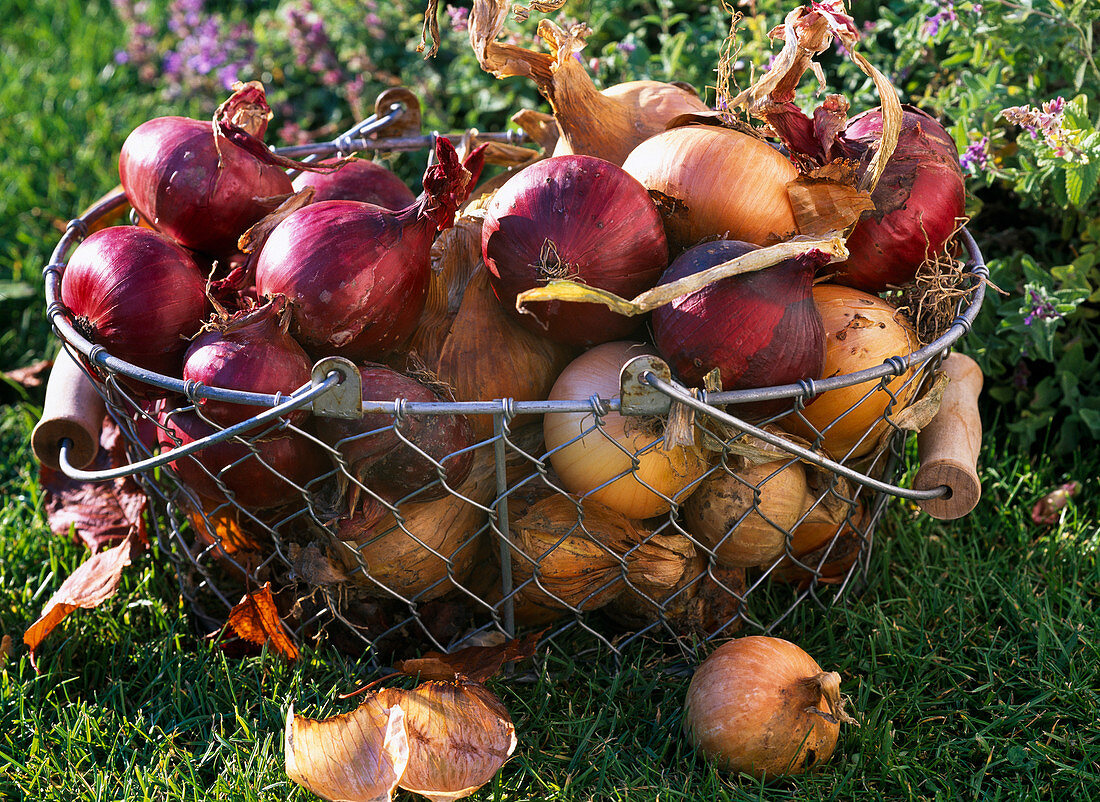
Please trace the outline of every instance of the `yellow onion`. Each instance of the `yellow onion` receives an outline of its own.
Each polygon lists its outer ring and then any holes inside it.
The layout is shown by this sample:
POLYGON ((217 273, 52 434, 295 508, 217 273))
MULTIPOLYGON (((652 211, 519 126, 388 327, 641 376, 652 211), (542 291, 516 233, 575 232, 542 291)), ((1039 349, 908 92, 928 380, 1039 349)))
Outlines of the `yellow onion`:
POLYGON ((709 111, 708 107, 693 90, 680 84, 651 81, 632 81, 599 92, 575 54, 583 48, 588 29, 583 25, 573 25, 567 33, 545 18, 539 23, 538 32, 551 53, 538 53, 519 46, 496 41, 502 32, 509 10, 508 0, 475 0, 469 21, 470 41, 483 69, 499 78, 522 74, 531 78, 550 102, 560 133, 554 155, 581 154, 595 156, 620 165, 634 147, 650 136, 663 130, 669 121, 682 114, 709 111))
MULTIPOLYGON (((832 284, 819 284, 813 290, 814 300, 824 323, 826 338, 826 356, 823 377, 828 378, 879 366, 891 356, 906 356, 919 346, 916 332, 902 313, 884 300, 859 290, 832 284)), ((811 399, 800 414, 791 414, 782 421, 783 427, 812 441, 821 433, 821 446, 838 459, 853 459, 868 455, 890 425, 884 418, 888 405, 893 415, 905 408, 920 383, 913 379, 914 367, 888 382, 889 393, 881 388, 879 379, 827 391, 811 399)))
POLYGON ((353 580, 367 595, 383 598, 400 597, 425 601, 438 597, 466 579, 475 564, 479 541, 483 536, 488 514, 480 505, 488 505, 495 493, 494 457, 488 448, 476 450, 468 478, 456 489, 459 495, 447 494, 438 500, 400 505, 401 524, 392 512, 365 499, 349 518, 339 522, 336 536, 348 548, 339 550, 353 580))
MULTIPOLYGON (((554 494, 535 504, 511 526, 513 583, 516 587, 535 579, 521 589, 527 601, 546 607, 567 610, 580 608, 591 610, 605 605, 625 588, 623 578, 627 571, 626 552, 643 541, 647 533, 621 514, 593 500, 578 501, 560 494, 554 494)), ((639 549, 631 553, 634 562, 646 554, 639 549)))
MULTIPOLYGON (((688 497, 707 468, 708 458, 697 445, 667 445, 664 436, 664 420, 610 413, 602 417, 598 428, 591 412, 545 414, 544 435, 551 462, 565 489, 574 494, 595 500, 633 519, 639 520, 666 513, 671 507, 670 499, 680 503, 688 497)), ((608 399, 618 396, 620 368, 635 357, 655 353, 651 347, 631 342, 614 342, 600 345, 585 352, 566 367, 554 384, 549 396, 551 400, 586 400, 595 395, 608 399)))
POLYGON ((764 636, 747 636, 724 643, 699 666, 690 682, 685 701, 684 731, 692 745, 723 769, 745 773, 757 778, 798 775, 829 760, 836 746, 840 723, 856 723, 844 713, 839 689, 841 677, 835 672, 823 672, 810 655, 790 641, 764 636))
POLYGON ((649 190, 662 214, 671 252, 675 254, 706 239, 723 238, 770 246, 798 232, 786 184, 797 177, 797 169, 788 159, 764 141, 742 132, 710 125, 687 125, 668 130, 644 141, 633 150, 623 164, 623 168, 649 190))
POLYGON ((731 635, 740 628, 747 598, 746 569, 718 565, 708 566, 708 555, 696 551, 683 568, 679 581, 667 590, 657 590, 635 583, 609 603, 605 611, 611 619, 626 627, 639 629, 662 619, 676 635, 711 637, 719 634, 731 635))
MULTIPOLYGON (((811 500, 805 466, 797 460, 784 458, 778 452, 779 460, 757 463, 741 456, 730 456, 727 468, 714 470, 685 503, 684 522, 687 530, 715 552, 717 560, 724 565, 736 567, 768 566, 784 554, 787 534, 799 519, 811 500)), ((778 450, 768 445, 763 451, 778 450)), ((774 433, 782 433, 775 427, 769 427, 774 433)))
MULTIPOLYGON (((490 285, 488 272, 481 266, 473 275, 466 286, 459 310, 443 343, 435 369, 436 376, 452 388, 456 401, 474 401, 509 398, 519 401, 545 400, 558 376, 576 353, 572 347, 553 342, 528 330, 513 318, 497 300, 490 285)), ((488 415, 467 416, 476 437, 486 438, 493 434, 493 418, 488 415)), ((523 425, 529 418, 519 416, 511 425, 523 425)))
POLYGON ((769 575, 772 579, 805 587, 815 581, 826 584, 836 584, 842 582, 864 550, 867 513, 866 506, 861 500, 851 519, 838 522, 825 520, 816 520, 808 517, 793 530, 790 550, 791 556, 785 557, 769 575))

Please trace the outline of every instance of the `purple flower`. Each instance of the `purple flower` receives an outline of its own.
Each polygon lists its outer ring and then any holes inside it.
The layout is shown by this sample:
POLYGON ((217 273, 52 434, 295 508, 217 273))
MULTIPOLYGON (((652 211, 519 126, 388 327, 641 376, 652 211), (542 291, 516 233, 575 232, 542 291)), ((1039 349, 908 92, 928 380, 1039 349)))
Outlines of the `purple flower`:
POLYGON ((1062 314, 1057 311, 1053 303, 1042 298, 1036 290, 1030 290, 1029 299, 1031 303, 1031 308, 1023 321, 1025 326, 1031 326, 1036 320, 1055 319, 1062 319, 1062 314))
POLYGON ((451 26, 452 30, 456 32, 465 32, 468 28, 469 9, 462 7, 455 7, 448 4, 446 10, 450 18, 451 26))
POLYGON ((114 60, 116 64, 127 64, 130 60, 130 55, 124 50, 115 51, 114 60))
POLYGON ((941 27, 944 23, 954 23, 957 19, 956 12, 952 0, 946 0, 945 3, 936 3, 938 10, 933 16, 927 17, 921 31, 927 36, 935 36, 939 31, 941 27))
POLYGON ((630 53, 636 50, 637 46, 634 42, 628 41, 622 41, 617 44, 617 49, 622 52, 626 53, 630 53))
POLYGON ((165 75, 172 76, 178 76, 183 66, 183 57, 176 51, 168 50, 163 57, 162 67, 165 75))
POLYGON ((987 136, 984 136, 979 139, 971 143, 960 157, 960 165, 966 170, 973 173, 982 172, 987 168, 990 154, 989 147, 989 140, 987 136))

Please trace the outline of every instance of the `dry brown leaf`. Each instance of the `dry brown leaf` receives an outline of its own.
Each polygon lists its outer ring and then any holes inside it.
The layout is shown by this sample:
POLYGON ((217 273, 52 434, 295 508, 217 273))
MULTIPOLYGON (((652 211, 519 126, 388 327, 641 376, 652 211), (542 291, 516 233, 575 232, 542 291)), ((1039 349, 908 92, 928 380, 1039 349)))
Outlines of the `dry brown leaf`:
POLYGON ((403 710, 399 706, 383 704, 376 694, 372 694, 353 712, 321 720, 296 716, 292 705, 287 713, 284 744, 286 770, 290 779, 324 799, 351 802, 378 802, 390 800, 400 778, 405 771, 409 756, 409 745, 405 727, 403 710))
POLYGON ((247 593, 238 604, 232 607, 225 627, 231 628, 240 638, 258 645, 266 644, 275 651, 292 661, 298 659, 299 653, 280 617, 272 594, 270 581, 261 588, 247 593))
POLYGON ((119 546, 98 553, 89 558, 68 577, 45 605, 40 616, 24 634, 24 643, 29 647, 31 661, 37 672, 36 650, 53 629, 72 612, 78 608, 89 609, 95 608, 116 593, 124 567, 130 564, 131 549, 134 537, 131 533, 119 546))
POLYGON ((832 231, 844 230, 858 221, 862 213, 876 208, 870 193, 853 185, 822 177, 803 175, 788 184, 787 189, 799 230, 805 236, 822 236, 832 231))
MULTIPOLYGON (((40 466, 40 483, 45 492, 45 508, 50 529, 57 535, 67 537, 71 532, 93 552, 121 542, 133 535, 138 544, 147 544, 146 527, 144 517, 148 499, 135 480, 129 477, 99 483, 81 482, 70 479, 59 471, 40 466)), ((100 437, 100 448, 89 470, 105 470, 127 464, 126 443, 115 423, 106 417, 100 437)))
POLYGON ((4 377, 10 381, 26 389, 31 389, 43 386, 53 364, 53 360, 41 360, 30 365, 4 372, 4 377))
POLYGON ((515 662, 532 657, 543 631, 526 634, 523 638, 509 640, 503 644, 492 646, 472 646, 447 654, 432 651, 422 657, 398 662, 396 667, 399 672, 429 680, 444 680, 451 681, 462 678, 476 682, 484 682, 497 673, 505 663, 515 662))
POLYGON ((5 633, 0 641, 0 667, 1 669, 11 654, 13 649, 13 642, 11 636, 5 633))
POLYGON ((263 548, 251 534, 244 532, 239 523, 237 509, 222 505, 215 510, 189 513, 188 518, 200 539, 206 544, 219 546, 228 556, 241 552, 258 552, 263 548))
POLYGON ((471 682, 427 682, 412 690, 384 689, 378 693, 383 704, 399 706, 405 712, 405 724, 409 740, 409 757, 405 772, 398 783, 401 788, 422 795, 435 802, 447 802, 469 796, 492 778, 512 754, 517 744, 514 725, 500 700, 482 684, 471 682))

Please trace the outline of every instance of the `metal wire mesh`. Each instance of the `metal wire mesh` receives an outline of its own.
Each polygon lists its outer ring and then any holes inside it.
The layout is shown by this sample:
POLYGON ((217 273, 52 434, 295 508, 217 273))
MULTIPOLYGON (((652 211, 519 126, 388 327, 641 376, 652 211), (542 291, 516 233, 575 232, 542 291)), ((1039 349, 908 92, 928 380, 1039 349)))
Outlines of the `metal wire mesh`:
POLYGON ((200 400, 234 394, 141 372, 78 336, 57 299, 66 257, 97 217, 113 212, 124 199, 108 200, 70 225, 45 270, 49 316, 65 346, 84 365, 125 438, 149 505, 150 523, 161 551, 169 555, 201 630, 216 631, 244 593, 270 583, 282 618, 297 637, 381 656, 411 640, 445 651, 477 633, 546 626, 546 641, 574 629, 617 654, 641 637, 693 640, 726 637, 737 631, 780 632, 800 604, 830 605, 857 592, 869 569, 875 530, 890 495, 919 496, 891 484, 905 463, 906 430, 897 416, 930 382, 942 357, 968 329, 981 304, 985 269, 976 246, 964 229, 960 236, 969 254, 971 293, 959 302, 959 315, 934 343, 862 373, 783 387, 719 394, 693 393, 650 376, 648 392, 662 394, 669 408, 693 417, 706 459, 691 480, 669 491, 641 473, 642 461, 667 450, 661 432, 628 446, 608 434, 608 421, 624 409, 619 400, 596 397, 559 404, 492 399, 479 402, 425 404, 379 399, 370 409, 386 422, 351 439, 384 439, 425 464, 432 479, 400 498, 388 497, 359 475, 345 454, 349 439, 327 442, 314 431, 315 417, 289 408, 323 396, 338 379, 320 362, 312 385, 288 398, 267 399, 267 411, 233 428, 230 438, 185 455, 183 438, 178 422, 191 415, 216 433, 225 430, 202 414, 200 400), (460 454, 433 456, 410 433, 409 422, 418 415, 492 415, 493 434, 462 451, 473 460, 469 475, 460 482, 450 472, 460 454), (568 493, 554 469, 555 456, 588 438, 603 438, 626 459, 626 466, 581 495, 568 493), (862 403, 881 403, 883 414, 842 453, 822 454, 821 446, 851 411, 862 403), (818 428, 805 414, 805 404, 821 392, 853 384, 864 391, 848 411, 818 428), (614 486, 634 482, 660 509, 642 521, 605 509, 600 495, 614 486), (563 410, 582 414, 584 422, 571 439, 547 450, 541 422, 516 426, 516 418, 563 410), (723 493, 740 504, 731 518, 715 524, 693 506, 701 488, 723 493), (187 397, 170 412, 134 392, 146 380, 187 397), (784 408, 747 428, 735 415, 744 405, 784 398, 784 408), (794 518, 771 503, 777 487, 793 483, 806 495, 794 518), (776 448, 766 424, 796 420, 806 439, 776 448), (755 558, 742 556, 749 531, 766 545, 755 558), (277 452, 281 447, 295 450, 289 464, 277 452))

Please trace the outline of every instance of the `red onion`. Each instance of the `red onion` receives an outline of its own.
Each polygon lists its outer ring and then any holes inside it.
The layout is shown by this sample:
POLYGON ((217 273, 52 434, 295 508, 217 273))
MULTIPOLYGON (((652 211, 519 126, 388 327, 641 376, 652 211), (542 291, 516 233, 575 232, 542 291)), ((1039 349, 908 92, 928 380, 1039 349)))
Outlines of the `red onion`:
MULTIPOLYGON (((943 253, 950 238, 958 227, 965 208, 964 183, 956 146, 950 136, 934 118, 914 107, 903 106, 902 128, 897 146, 872 194, 876 209, 865 214, 846 240, 850 255, 846 262, 829 267, 838 272, 832 281, 876 293, 912 280, 921 264, 928 258, 943 253)), ((872 109, 852 119, 842 135, 849 144, 865 151, 878 141, 882 130, 882 115, 880 109, 872 109)))
MULTIPOLYGON (((171 462, 170 466, 182 483, 207 500, 222 501, 230 494, 236 503, 247 509, 259 509, 280 506, 302 498, 296 486, 303 487, 331 466, 323 449, 309 438, 295 432, 286 432, 249 439, 250 445, 239 439, 233 438, 208 446, 193 454, 171 462), (224 491, 214 476, 226 486, 224 491)), ((193 412, 175 411, 162 416, 159 439, 162 451, 174 449, 214 433, 216 429, 193 412)))
MULTIPOLYGON (((653 311, 652 322, 655 345, 675 373, 689 386, 702 387, 704 376, 716 367, 720 370, 723 391, 773 386, 821 376, 825 359, 823 322, 812 297, 814 271, 819 262, 810 256, 787 260, 769 268, 723 279, 653 311)), ((705 270, 754 250, 756 246, 744 242, 722 240, 696 245, 676 259, 660 279, 662 284, 705 270)), ((750 406, 753 413, 763 414, 779 409, 784 401, 750 406)))
MULTIPOLYGON (((384 166, 368 160, 354 158, 330 173, 304 172, 293 180, 294 191, 299 191, 308 186, 314 189, 314 201, 333 200, 355 200, 374 204, 387 209, 398 210, 405 208, 415 201, 415 195, 404 182, 384 166)), ((322 165, 339 164, 339 160, 329 159, 318 163, 322 165)))
POLYGON ((93 233, 76 248, 62 277, 61 300, 74 316, 74 325, 88 340, 106 347, 110 354, 145 369, 167 375, 179 375, 181 357, 190 337, 198 330, 206 310, 205 282, 191 255, 165 235, 137 226, 114 226, 93 233))
MULTIPOLYGON (((570 155, 550 158, 524 168, 499 189, 488 207, 482 231, 482 252, 498 299, 514 313, 516 295, 556 279, 572 279, 629 298, 653 286, 668 262, 668 248, 660 214, 642 185, 618 166, 594 156, 570 155)), ((598 304, 552 301, 526 304, 532 314, 518 316, 531 331, 565 344, 587 346, 624 338, 639 327, 643 319, 622 316, 598 304)))
POLYGON ((352 359, 381 359, 413 332, 424 304, 430 277, 430 250, 435 232, 451 227, 456 209, 464 202, 480 171, 484 151, 479 148, 462 164, 448 139, 437 139, 437 163, 424 173, 424 193, 411 205, 397 212, 362 202, 334 200, 311 204, 290 214, 276 226, 263 245, 256 266, 256 289, 261 296, 285 294, 293 305, 296 338, 314 352, 331 351, 352 359))
MULTIPOLYGON (((382 413, 369 413, 356 420, 321 417, 315 418, 315 430, 319 438, 338 449, 347 461, 352 475, 374 492, 390 500, 397 500, 439 478, 439 472, 432 460, 443 465, 448 485, 453 488, 465 481, 473 462, 473 450, 451 455, 472 445, 474 438, 467 417, 452 415, 428 416, 410 416, 401 424, 400 437, 393 427, 393 416, 382 413)), ((402 398, 414 402, 437 402, 448 400, 414 379, 381 365, 368 363, 359 366, 363 399, 376 401, 402 398)), ((443 496, 447 490, 439 485, 416 494, 415 502, 427 501, 443 496)))
MULTIPOLYGON (((290 317, 285 296, 276 296, 263 306, 211 321, 207 326, 209 330, 194 340, 184 356, 183 378, 219 388, 269 394, 289 394, 311 380, 311 361, 300 345, 287 333, 290 317)), ((223 426, 229 426, 243 421, 263 410, 259 407, 200 399, 196 404, 206 417, 223 426)), ((287 417, 292 421, 301 422, 309 414, 304 410, 296 410, 287 417)))
POLYGON ((122 186, 132 207, 156 228, 191 249, 222 255, 235 250, 238 237, 250 226, 272 210, 280 198, 292 192, 291 181, 283 169, 289 163, 274 156, 261 142, 271 113, 261 86, 255 82, 240 87, 216 112, 213 123, 175 116, 155 118, 140 125, 125 139, 120 156, 119 169, 122 186))

